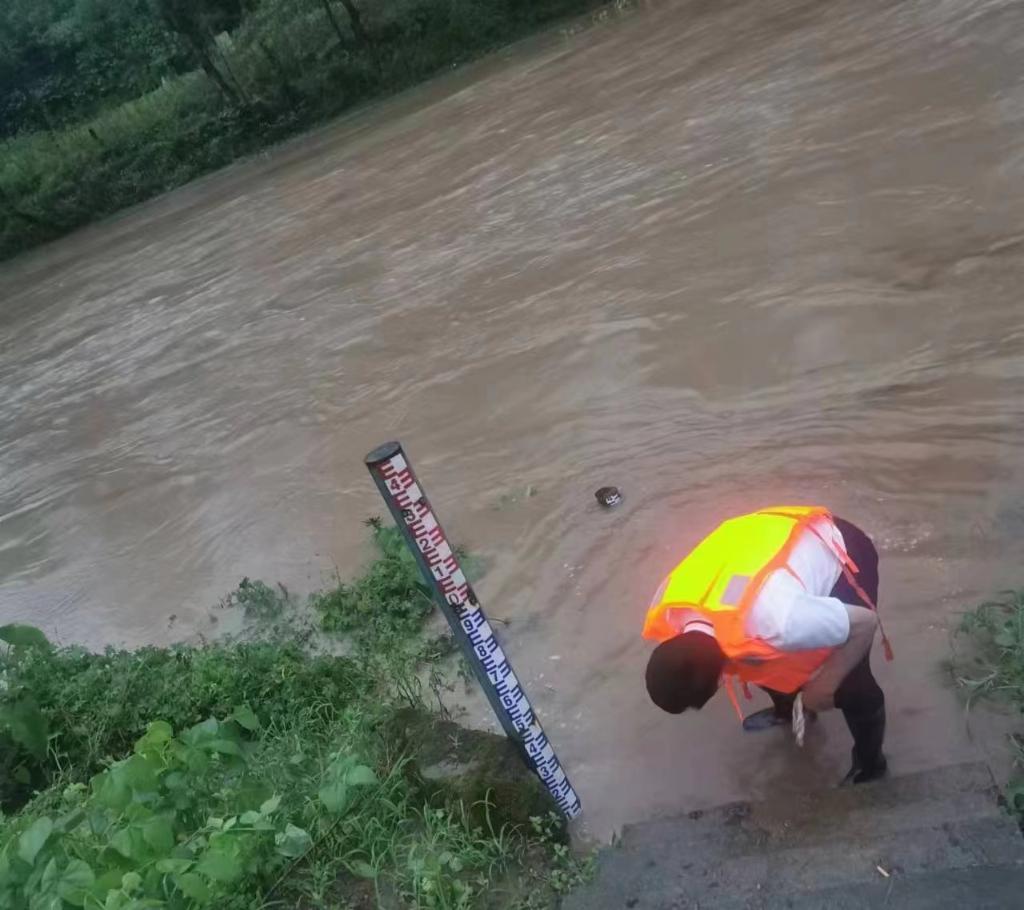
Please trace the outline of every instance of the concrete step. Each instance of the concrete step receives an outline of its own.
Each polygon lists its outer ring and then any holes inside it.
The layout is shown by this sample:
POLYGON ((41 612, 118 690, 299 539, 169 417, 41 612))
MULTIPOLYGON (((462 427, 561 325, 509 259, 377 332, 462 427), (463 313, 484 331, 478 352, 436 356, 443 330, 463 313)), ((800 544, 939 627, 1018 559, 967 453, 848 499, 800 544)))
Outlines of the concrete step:
POLYGON ((734 854, 820 843, 842 831, 844 837, 853 838, 893 834, 923 826, 936 826, 946 822, 1002 816, 996 788, 989 768, 981 763, 968 763, 887 779, 871 784, 793 795, 757 803, 736 803, 678 818, 661 820, 625 827, 620 841, 624 849, 644 850, 671 840, 678 850, 687 845, 694 856, 734 854))
POLYGON ((698 903, 690 905, 675 900, 662 906, 666 910, 698 910, 827 910, 986 910, 1012 910, 1024 904, 1024 870, 1017 864, 1009 866, 989 866, 895 876, 851 888, 847 886, 806 892, 789 896, 771 895, 698 903))
POLYGON ((599 906, 656 910, 682 900, 682 906, 701 906, 725 896, 734 899, 781 898, 807 892, 854 887, 885 878, 879 867, 892 877, 993 866, 1024 869, 1024 845, 1011 819, 987 818, 916 829, 861 840, 835 836, 818 845, 758 850, 744 854, 730 854, 718 859, 696 859, 667 841, 657 857, 631 855, 620 852, 602 868, 603 898, 618 896, 616 901, 599 906))
MULTIPOLYGON (((1000 870, 996 878, 1009 884, 1024 873, 1024 842, 1015 823, 1000 809, 989 769, 982 764, 967 764, 891 779, 873 784, 752 805, 736 804, 678 819, 652 822, 627 828, 619 845, 602 852, 595 881, 565 901, 565 910, 654 910, 696 907, 819 907, 822 900, 875 900, 879 888, 890 892, 907 887, 908 901, 936 876, 956 882, 974 880, 979 869, 1000 870)), ((851 903, 851 907, 884 905, 851 903)))

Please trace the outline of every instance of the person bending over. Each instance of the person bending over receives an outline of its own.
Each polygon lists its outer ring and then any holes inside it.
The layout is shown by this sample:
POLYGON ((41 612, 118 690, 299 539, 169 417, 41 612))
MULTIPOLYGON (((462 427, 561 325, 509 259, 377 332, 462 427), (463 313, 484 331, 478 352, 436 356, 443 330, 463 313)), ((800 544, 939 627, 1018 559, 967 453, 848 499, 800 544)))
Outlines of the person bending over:
MULTIPOLYGON (((852 767, 843 782, 861 783, 880 778, 888 769, 882 749, 885 731, 885 697, 869 666, 877 623, 878 553, 867 534, 822 507, 787 506, 767 509, 728 520, 700 543, 665 579, 647 613, 642 636, 659 643, 648 660, 645 685, 654 704, 672 715, 703 707, 724 683, 738 711, 732 678, 763 688, 774 705, 744 718, 744 729, 755 730, 793 722, 797 697, 808 714, 840 708, 853 738, 852 767)), ((883 632, 887 656, 891 653, 883 632)))

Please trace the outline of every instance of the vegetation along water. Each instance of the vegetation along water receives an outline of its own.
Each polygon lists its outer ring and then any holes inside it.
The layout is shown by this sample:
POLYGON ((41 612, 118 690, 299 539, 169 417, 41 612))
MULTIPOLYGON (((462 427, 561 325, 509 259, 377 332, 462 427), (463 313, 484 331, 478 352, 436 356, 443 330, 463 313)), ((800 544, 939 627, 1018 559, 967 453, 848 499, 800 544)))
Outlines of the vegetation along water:
POLYGON ((246 640, 93 654, 78 648, 55 649, 36 628, 13 624, 0 628, 0 797, 5 815, 0 817, 0 906, 12 908, 237 908, 548 907, 587 872, 587 862, 573 857, 550 799, 504 738, 461 728, 445 714, 443 697, 458 672, 448 637, 423 630, 432 607, 412 561, 395 530, 371 524, 380 555, 358 580, 322 591, 301 605, 287 591, 246 579, 222 606, 245 613, 246 640))
POLYGON ((61 235, 74 228, 180 184, 369 99, 400 89, 558 19, 601 4, 588 0, 304 0, 4 0, 0 16, 0 258, 61 235))

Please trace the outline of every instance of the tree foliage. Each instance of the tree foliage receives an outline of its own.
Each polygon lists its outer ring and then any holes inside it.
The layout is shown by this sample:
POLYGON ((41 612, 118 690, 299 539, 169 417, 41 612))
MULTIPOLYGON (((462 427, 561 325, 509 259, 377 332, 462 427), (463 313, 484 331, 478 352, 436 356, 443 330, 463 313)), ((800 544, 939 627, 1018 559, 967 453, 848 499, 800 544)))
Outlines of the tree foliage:
POLYGON ((191 68, 186 48, 154 15, 148 0, 4 0, 0 12, 0 137, 28 130, 51 129, 92 114, 106 105, 124 101, 158 88, 161 79, 191 68))
POLYGON ((0 0, 0 259, 182 183, 376 95, 395 91, 515 38, 552 19, 600 5, 601 0, 339 0, 0 0))

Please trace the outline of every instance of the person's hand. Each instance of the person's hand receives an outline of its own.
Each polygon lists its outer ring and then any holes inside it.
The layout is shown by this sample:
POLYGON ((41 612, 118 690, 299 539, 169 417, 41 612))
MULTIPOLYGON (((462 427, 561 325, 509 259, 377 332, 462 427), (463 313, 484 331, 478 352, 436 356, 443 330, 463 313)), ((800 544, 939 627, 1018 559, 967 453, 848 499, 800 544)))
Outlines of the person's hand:
POLYGON ((864 607, 847 605, 850 624, 850 632, 846 643, 834 650, 803 688, 803 701, 805 709, 816 711, 828 710, 835 707, 834 698, 837 687, 870 650, 879 623, 873 611, 864 607))

